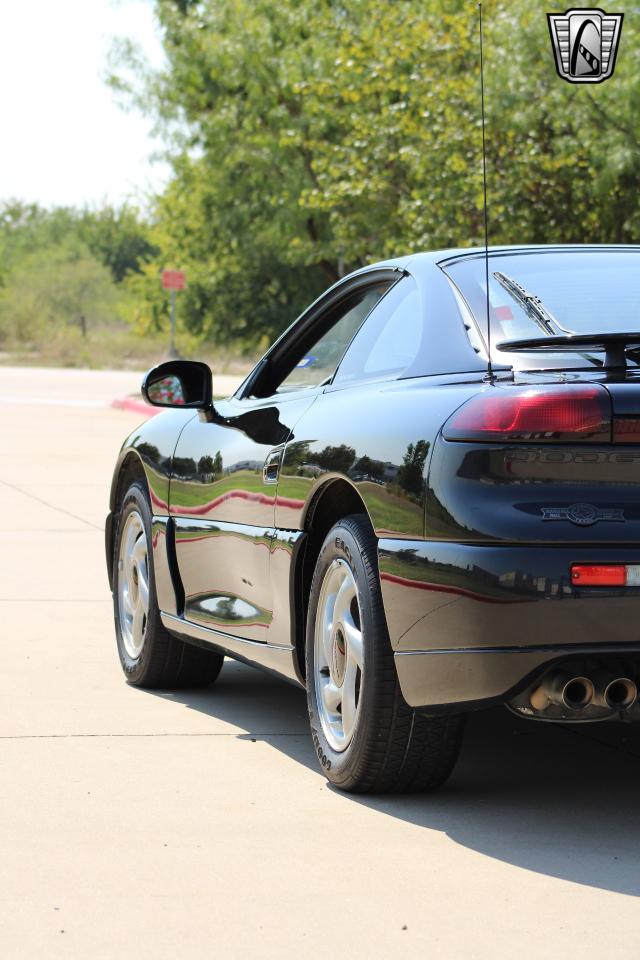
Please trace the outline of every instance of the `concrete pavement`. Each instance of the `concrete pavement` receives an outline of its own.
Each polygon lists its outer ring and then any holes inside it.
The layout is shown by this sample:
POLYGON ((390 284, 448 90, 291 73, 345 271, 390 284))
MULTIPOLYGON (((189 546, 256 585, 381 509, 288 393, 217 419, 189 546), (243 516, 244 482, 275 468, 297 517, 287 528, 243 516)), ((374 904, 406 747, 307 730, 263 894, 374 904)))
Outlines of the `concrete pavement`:
MULTIPOLYGON (((87 408, 109 406, 112 400, 129 395, 138 394, 144 371, 116 371, 51 368, 47 369, 24 367, 0 366, 0 405, 70 406, 87 408)), ((227 396, 236 390, 244 378, 240 376, 217 374, 213 372, 213 396, 227 396)))
POLYGON ((448 787, 433 797, 351 798, 331 790, 319 773, 308 736, 304 693, 241 665, 227 662, 217 684, 206 692, 146 693, 125 685, 118 665, 103 555, 102 529, 113 462, 121 441, 140 419, 106 407, 109 397, 128 389, 125 374, 27 370, 0 389, 0 645, 0 956, 5 960, 53 958, 219 958, 346 957, 513 958, 632 952, 640 934, 640 735, 635 727, 558 728, 521 721, 500 710, 472 717, 460 764, 448 787))

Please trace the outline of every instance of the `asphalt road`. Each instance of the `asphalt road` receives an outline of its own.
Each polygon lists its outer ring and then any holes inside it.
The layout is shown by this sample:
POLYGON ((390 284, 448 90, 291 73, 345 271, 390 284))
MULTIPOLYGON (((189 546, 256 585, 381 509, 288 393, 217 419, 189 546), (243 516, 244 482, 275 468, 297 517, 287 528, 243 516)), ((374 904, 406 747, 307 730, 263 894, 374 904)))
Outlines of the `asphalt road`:
POLYGON ((304 693, 249 668, 227 662, 218 683, 207 692, 144 692, 125 685, 117 659, 103 554, 103 524, 111 472, 119 444, 138 418, 107 408, 106 400, 136 385, 130 374, 31 371, 5 374, 0 393, 0 638, 0 956, 5 960, 56 958, 327 958, 521 958, 634 955, 640 934, 640 730, 624 726, 569 729, 517 720, 501 710, 472 717, 461 761, 449 785, 434 797, 352 798, 333 791, 318 771, 307 733, 304 693))

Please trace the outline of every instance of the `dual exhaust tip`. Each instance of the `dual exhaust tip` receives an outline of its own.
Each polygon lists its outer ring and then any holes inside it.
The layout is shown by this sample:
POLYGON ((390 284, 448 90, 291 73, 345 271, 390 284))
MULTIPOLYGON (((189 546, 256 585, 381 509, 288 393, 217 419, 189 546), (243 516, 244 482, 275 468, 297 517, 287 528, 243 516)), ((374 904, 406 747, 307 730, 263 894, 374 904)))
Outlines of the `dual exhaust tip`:
POLYGON ((541 711, 553 704, 574 712, 582 711, 592 705, 606 708, 618 712, 631 708, 639 697, 636 682, 626 677, 619 677, 596 683, 584 676, 571 676, 561 672, 553 672, 544 677, 539 687, 534 690, 530 698, 531 706, 536 710, 541 711))

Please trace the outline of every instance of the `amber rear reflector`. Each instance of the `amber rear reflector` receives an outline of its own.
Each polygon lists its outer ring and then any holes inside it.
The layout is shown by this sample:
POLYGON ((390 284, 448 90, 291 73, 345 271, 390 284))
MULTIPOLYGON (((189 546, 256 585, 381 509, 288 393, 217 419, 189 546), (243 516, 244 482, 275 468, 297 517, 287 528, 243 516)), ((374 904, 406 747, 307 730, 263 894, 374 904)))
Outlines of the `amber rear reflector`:
POLYGON ((592 565, 576 564, 571 567, 571 581, 576 586, 600 586, 609 587, 640 586, 640 565, 609 564, 605 565, 592 565))

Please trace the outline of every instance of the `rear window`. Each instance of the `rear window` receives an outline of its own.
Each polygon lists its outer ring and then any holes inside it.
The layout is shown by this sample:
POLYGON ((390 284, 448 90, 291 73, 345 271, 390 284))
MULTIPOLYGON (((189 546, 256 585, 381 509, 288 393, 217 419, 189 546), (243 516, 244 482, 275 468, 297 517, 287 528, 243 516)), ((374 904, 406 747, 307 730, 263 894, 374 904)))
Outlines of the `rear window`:
MULTIPOLYGON (((540 356, 507 354, 497 349, 500 341, 553 335, 640 331, 640 249, 634 250, 608 250, 560 251, 520 254, 491 254, 489 262, 489 289, 492 359, 500 363, 539 366, 540 356), (521 301, 523 294, 537 299, 538 312, 549 319, 548 325, 521 301)), ((463 300, 470 339, 475 349, 485 353, 487 341, 485 259, 479 255, 441 266, 463 300)), ((565 354, 555 356, 556 363, 565 367, 569 364, 585 365, 578 355, 573 360, 565 354)), ((554 361, 553 355, 545 355, 545 367, 554 361)), ((589 354, 599 353, 591 348, 589 354)))

